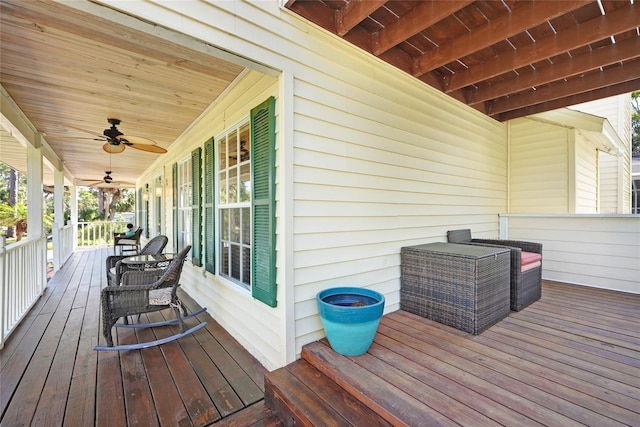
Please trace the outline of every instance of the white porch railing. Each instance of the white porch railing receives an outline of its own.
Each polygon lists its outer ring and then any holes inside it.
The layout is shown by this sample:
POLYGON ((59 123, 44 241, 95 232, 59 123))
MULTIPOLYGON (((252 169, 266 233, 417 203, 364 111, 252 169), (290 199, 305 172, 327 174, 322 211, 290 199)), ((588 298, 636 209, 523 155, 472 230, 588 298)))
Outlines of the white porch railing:
POLYGON ((58 227, 57 223, 53 223, 53 230, 54 237, 53 242, 53 253, 54 271, 58 271, 72 254, 74 249, 74 229, 75 225, 69 224, 60 228, 58 227))
POLYGON ((502 214, 500 218, 500 238, 534 241, 543 243, 543 278, 550 280, 635 293, 640 293, 640 215, 596 215, 586 214, 564 215, 502 214))
POLYGON ((46 246, 47 242, 45 237, 30 239, 5 246, 4 238, 0 238, 0 350, 4 345, 5 341, 33 305, 42 294, 46 285, 46 246))
POLYGON ((78 230, 78 235, 77 246, 85 248, 90 247, 108 246, 113 244, 113 232, 126 232, 126 222, 80 222, 77 224, 78 230))

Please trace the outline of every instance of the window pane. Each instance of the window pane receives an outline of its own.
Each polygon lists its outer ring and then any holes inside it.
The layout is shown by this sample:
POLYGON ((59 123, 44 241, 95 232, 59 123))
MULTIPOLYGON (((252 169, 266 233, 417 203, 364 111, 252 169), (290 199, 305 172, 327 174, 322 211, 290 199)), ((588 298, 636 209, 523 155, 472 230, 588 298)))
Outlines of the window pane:
POLYGON ((236 131, 228 135, 228 161, 229 167, 235 166, 238 162, 238 137, 236 131))
POLYGON ((240 278, 240 249, 238 245, 230 245, 231 253, 231 271, 230 276, 238 281, 240 278))
POLYGON ((191 234, 192 226, 192 182, 191 157, 178 164, 178 195, 177 199, 178 205, 178 246, 177 250, 179 251, 192 244, 191 234))
POLYGON ((251 202, 251 187, 250 168, 250 164, 246 163, 248 164, 243 164, 240 168, 240 202, 251 202))
POLYGON ((227 153, 226 138, 221 138, 219 144, 219 148, 220 170, 223 170, 227 168, 227 153))
POLYGON ((238 199, 237 188, 238 188, 237 183, 238 176, 237 175, 237 168, 233 168, 229 169, 229 188, 228 203, 237 203, 238 199))
POLYGON ((227 194, 227 186, 226 171, 227 170, 223 171, 219 174, 219 202, 220 204, 224 204, 228 203, 227 194))
POLYGON ((231 212, 230 236, 230 241, 234 243, 240 243, 240 229, 241 225, 240 220, 240 209, 232 209, 231 212))
POLYGON ((239 130, 240 152, 240 157, 242 162, 248 161, 250 158, 250 141, 249 136, 250 128, 248 124, 244 126, 239 130))
POLYGON ((220 265, 220 270, 221 274, 229 276, 229 245, 226 243, 221 243, 221 248, 220 252, 221 256, 220 265))
POLYGON ((243 262, 242 282, 249 287, 251 283, 251 270, 250 268, 251 264, 250 259, 251 261, 251 249, 248 247, 242 247, 243 254, 243 258, 242 256, 243 262))
POLYGON ((251 235, 251 221, 250 208, 242 208, 242 243, 246 245, 250 245, 251 235))
POLYGON ((228 209, 224 209, 220 211, 221 221, 221 227, 220 225, 221 237, 222 239, 228 241, 230 236, 229 233, 229 211, 228 209))

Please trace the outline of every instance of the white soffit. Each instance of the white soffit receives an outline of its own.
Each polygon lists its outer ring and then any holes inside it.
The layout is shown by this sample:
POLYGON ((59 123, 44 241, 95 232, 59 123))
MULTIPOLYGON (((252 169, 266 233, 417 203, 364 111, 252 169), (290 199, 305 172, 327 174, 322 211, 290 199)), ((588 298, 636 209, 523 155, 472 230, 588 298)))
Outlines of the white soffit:
POLYGON ((620 156, 625 151, 625 144, 607 119, 603 117, 565 108, 532 115, 527 117, 527 119, 538 121, 554 125, 577 130, 582 135, 594 144, 595 147, 610 154, 620 156))

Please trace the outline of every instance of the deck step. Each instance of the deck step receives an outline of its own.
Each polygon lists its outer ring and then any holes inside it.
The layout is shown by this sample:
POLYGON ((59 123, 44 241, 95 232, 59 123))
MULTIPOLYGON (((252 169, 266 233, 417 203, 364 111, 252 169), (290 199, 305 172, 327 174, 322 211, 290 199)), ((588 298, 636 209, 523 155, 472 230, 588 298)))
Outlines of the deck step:
POLYGON ((264 399, 251 405, 215 423, 215 427, 236 427, 240 426, 247 427, 282 427, 283 424, 279 417, 270 410, 266 405, 264 399))
MULTIPOLYGON (((265 379, 265 402, 272 412, 278 415, 285 426, 316 426, 320 425, 327 426, 390 426, 388 422, 374 411, 315 367, 308 361, 302 358, 285 367, 266 374, 265 379)), ((330 348, 318 343, 321 347, 325 347, 332 352, 330 348)))

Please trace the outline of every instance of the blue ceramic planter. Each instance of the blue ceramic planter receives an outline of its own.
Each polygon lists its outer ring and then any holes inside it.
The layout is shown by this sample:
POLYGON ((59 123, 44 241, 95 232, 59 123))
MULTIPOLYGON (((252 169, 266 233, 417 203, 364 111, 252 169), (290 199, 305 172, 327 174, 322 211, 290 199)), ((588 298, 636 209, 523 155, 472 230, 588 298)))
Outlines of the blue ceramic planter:
POLYGON ((317 301, 319 312, 327 338, 333 350, 340 354, 348 356, 358 356, 367 352, 373 341, 381 318, 383 313, 385 300, 383 295, 373 290, 351 287, 338 287, 324 290, 317 294, 317 301))

